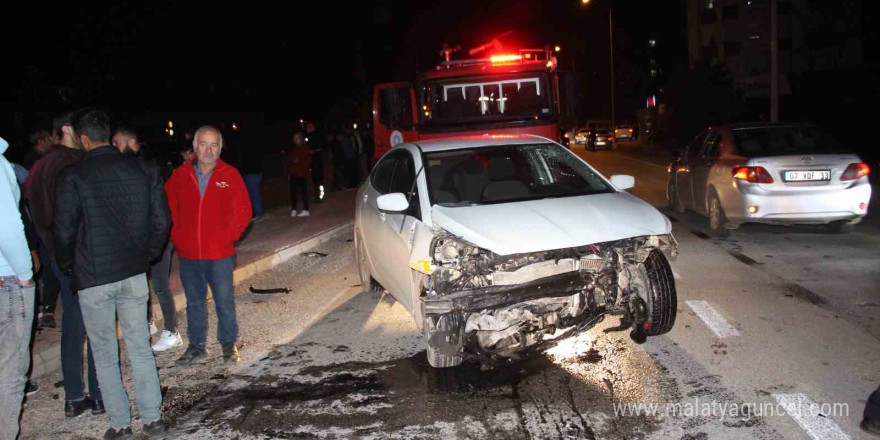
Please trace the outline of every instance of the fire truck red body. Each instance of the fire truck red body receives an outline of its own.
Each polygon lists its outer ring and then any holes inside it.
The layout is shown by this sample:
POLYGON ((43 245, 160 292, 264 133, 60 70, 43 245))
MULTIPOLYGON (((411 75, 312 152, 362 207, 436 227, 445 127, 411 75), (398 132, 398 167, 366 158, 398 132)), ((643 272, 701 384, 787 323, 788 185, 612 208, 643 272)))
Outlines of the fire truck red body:
POLYGON ((416 85, 406 82, 390 83, 375 85, 373 95, 373 122, 376 160, 398 143, 454 136, 488 134, 534 134, 562 142, 568 141, 564 134, 570 127, 571 104, 570 79, 567 73, 556 70, 556 59, 551 49, 526 49, 514 54, 498 54, 488 58, 446 61, 433 70, 420 75, 416 85))

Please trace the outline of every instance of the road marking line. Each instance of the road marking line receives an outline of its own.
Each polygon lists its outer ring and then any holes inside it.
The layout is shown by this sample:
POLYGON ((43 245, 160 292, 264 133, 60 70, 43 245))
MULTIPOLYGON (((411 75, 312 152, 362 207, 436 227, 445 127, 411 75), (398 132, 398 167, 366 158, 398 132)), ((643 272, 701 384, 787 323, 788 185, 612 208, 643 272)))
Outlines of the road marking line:
POLYGON ((807 433, 812 438, 816 440, 850 440, 851 438, 845 433, 841 429, 836 423, 825 415, 820 415, 820 407, 811 401, 807 395, 803 394, 773 394, 774 398, 785 410, 807 433))
POLYGON ((719 338, 727 338, 741 335, 737 329, 728 323, 726 319, 705 301, 686 301, 687 304, 719 338))

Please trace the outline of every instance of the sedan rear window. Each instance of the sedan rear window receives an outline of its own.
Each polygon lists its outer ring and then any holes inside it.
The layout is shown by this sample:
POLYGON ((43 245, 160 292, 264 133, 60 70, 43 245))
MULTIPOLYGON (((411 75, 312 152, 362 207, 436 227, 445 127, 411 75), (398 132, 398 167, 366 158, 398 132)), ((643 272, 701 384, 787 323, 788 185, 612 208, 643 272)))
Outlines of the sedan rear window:
POLYGON ((564 197, 614 192, 612 188, 586 164, 565 149, 554 144, 538 144, 534 145, 510 145, 425 153, 427 178, 432 203, 448 206, 463 206, 475 204, 502 203, 556 197, 564 197))
POLYGON ((733 136, 737 153, 743 156, 753 157, 810 154, 840 153, 845 151, 836 141, 812 127, 758 127, 754 128, 733 129, 733 136))

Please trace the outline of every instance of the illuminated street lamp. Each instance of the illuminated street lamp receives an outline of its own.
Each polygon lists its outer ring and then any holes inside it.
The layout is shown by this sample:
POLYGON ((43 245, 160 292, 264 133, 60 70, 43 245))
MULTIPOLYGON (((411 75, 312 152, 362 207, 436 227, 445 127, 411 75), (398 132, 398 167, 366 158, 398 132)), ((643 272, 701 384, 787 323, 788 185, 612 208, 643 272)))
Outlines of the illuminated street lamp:
POLYGON ((554 48, 555 53, 556 52, 560 52, 561 51, 561 47, 558 45, 557 44, 554 48))
POLYGON ((582 0, 582 4, 587 4, 591 1, 589 0, 582 0))
POLYGON ((168 127, 169 129, 173 128, 173 123, 170 119, 168 122, 168 127))
POLYGON ((233 122, 231 127, 233 131, 237 131, 238 127, 236 123, 234 122, 233 122))

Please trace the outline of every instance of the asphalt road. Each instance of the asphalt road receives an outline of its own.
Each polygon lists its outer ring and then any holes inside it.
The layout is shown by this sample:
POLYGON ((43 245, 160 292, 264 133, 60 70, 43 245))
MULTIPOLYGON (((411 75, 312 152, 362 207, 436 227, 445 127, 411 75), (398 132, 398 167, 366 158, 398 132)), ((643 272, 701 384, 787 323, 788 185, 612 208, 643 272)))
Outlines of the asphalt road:
MULTIPOLYGON (((165 397, 165 415, 174 425, 174 438, 199 439, 329 438, 510 439, 579 438, 624 439, 869 439, 857 428, 867 396, 880 384, 880 341, 876 333, 878 290, 869 288, 879 280, 876 228, 866 227, 846 236, 829 236, 820 230, 744 227, 725 241, 708 238, 705 220, 695 215, 680 215, 673 224, 681 255, 673 264, 678 292, 678 319, 672 332, 637 346, 624 333, 604 332, 619 321, 614 317, 542 355, 484 372, 474 364, 446 370, 430 369, 424 356, 424 341, 406 310, 387 295, 360 291, 349 237, 340 237, 321 246, 315 254, 300 256, 237 287, 240 323, 243 335, 242 364, 231 368, 215 362, 188 368, 172 367, 176 352, 158 356, 165 397), (251 284, 257 287, 292 287, 291 294, 253 295, 246 290, 251 284)), ((59 420, 60 402, 38 393, 23 421, 23 438, 98 438, 106 427, 106 416, 59 420)), ((617 152, 583 153, 604 174, 626 173, 636 176, 635 195, 664 208, 665 168, 643 158, 632 158, 617 152)))

